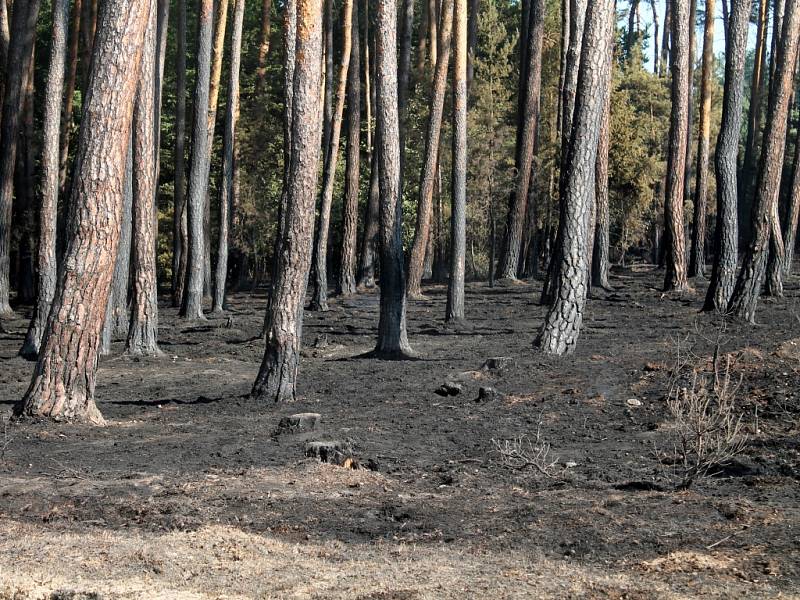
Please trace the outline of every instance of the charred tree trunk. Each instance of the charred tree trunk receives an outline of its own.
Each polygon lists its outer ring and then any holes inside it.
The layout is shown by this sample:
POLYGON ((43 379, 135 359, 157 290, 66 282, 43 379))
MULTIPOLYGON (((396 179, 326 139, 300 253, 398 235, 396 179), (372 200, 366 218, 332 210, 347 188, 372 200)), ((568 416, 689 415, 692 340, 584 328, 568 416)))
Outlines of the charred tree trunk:
POLYGON ((706 0, 702 68, 700 112, 696 183, 692 241, 690 262, 688 276, 701 278, 705 277, 705 254, 708 172, 710 145, 711 115, 711 82, 713 67, 713 55, 715 12, 715 0, 706 0))
POLYGON ((135 101, 133 120, 133 207, 132 282, 131 315, 126 344, 126 353, 136 356, 160 356, 161 352, 158 347, 158 310, 156 256, 157 229, 156 182, 157 164, 155 87, 157 66, 156 41, 156 4, 153 2, 144 39, 139 86, 135 101))
POLYGON ((361 112, 361 86, 360 65, 361 53, 359 23, 359 0, 354 0, 352 12, 352 43, 348 73, 347 96, 347 148, 344 197, 342 211, 343 230, 340 260, 341 265, 338 287, 340 294, 347 297, 356 293, 356 266, 358 207, 360 180, 361 112))
POLYGON ((201 0, 198 15, 197 65, 194 98, 193 133, 193 144, 191 154, 187 206, 188 240, 187 277, 181 312, 181 316, 190 319, 204 319, 203 306, 205 264, 205 251, 204 218, 207 195, 211 152, 208 122, 209 117, 211 62, 213 22, 213 0, 201 0))
POLYGON ((261 367, 251 393, 257 399, 267 401, 291 401, 295 399, 302 330, 302 313, 310 265, 321 126, 320 94, 322 49, 322 0, 296 0, 296 26, 286 28, 296 32, 296 48, 287 52, 287 60, 296 60, 296 64, 286 70, 291 73, 293 82, 290 161, 285 185, 286 207, 284 238, 278 245, 277 269, 266 321, 266 347, 261 367))
POLYGON ((665 203, 666 272, 664 286, 665 291, 682 291, 688 288, 683 206, 686 162, 686 146, 688 138, 689 82, 688 76, 689 58, 689 14, 687 0, 672 0, 672 40, 671 59, 672 79, 671 90, 672 108, 670 130, 665 203))
POLYGON ((534 345, 547 354, 561 355, 573 353, 580 332, 589 283, 588 246, 590 220, 595 191, 596 163, 599 141, 599 134, 610 88, 610 64, 607 57, 613 50, 613 27, 615 19, 614 0, 592 0, 586 9, 586 25, 581 54, 579 79, 577 87, 573 127, 564 129, 564 135, 570 135, 569 152, 566 162, 563 234, 560 239, 563 246, 558 252, 558 283, 543 326, 534 345))
POLYGON ((437 61, 434 72, 433 87, 430 103, 424 162, 421 174, 415 234, 409 258, 407 292, 412 299, 422 298, 421 284, 423 276, 426 251, 431 233, 431 221, 433 205, 433 195, 439 159, 440 140, 450 54, 453 19, 453 0, 443 0, 441 8, 442 26, 439 35, 437 54, 437 61))
POLYGON ((40 353, 29 389, 15 409, 15 413, 100 424, 104 421, 94 402, 95 375, 100 333, 112 275, 120 224, 126 151, 129 145, 134 96, 138 81, 144 33, 153 2, 146 0, 106 0, 101 11, 87 95, 85 101, 78 146, 76 177, 69 206, 68 243, 51 311, 47 323, 40 353))
POLYGON ((181 305, 185 287, 188 244, 185 186, 185 150, 186 128, 186 23, 187 19, 186 0, 177 0, 176 61, 176 97, 175 120, 175 161, 173 219, 172 295, 172 304, 176 307, 181 305))
POLYGON ((453 50, 454 56, 453 79, 453 142, 452 170, 451 251, 450 272, 446 310, 446 321, 450 323, 462 322, 465 318, 464 296, 465 278, 466 224, 467 135, 467 77, 468 45, 467 0, 456 0, 453 27, 453 50))
POLYGON ((737 196, 739 187, 737 182, 739 141, 741 128, 744 96, 743 88, 749 20, 752 0, 734 0, 729 17, 726 35, 726 58, 722 121, 716 149, 717 199, 717 215, 714 246, 714 260, 711 279, 704 305, 704 310, 726 312, 735 285, 738 254, 738 209, 737 196))
POLYGON ((527 64, 524 70, 526 77, 520 86, 519 93, 524 95, 525 100, 522 106, 522 113, 518 117, 518 126, 520 130, 516 152, 517 181, 515 191, 511 196, 502 255, 498 271, 498 278, 515 280, 519 269, 523 230, 528 204, 529 189, 534 182, 532 177, 534 148, 539 122, 541 89, 542 55, 544 32, 545 4, 544 0, 532 0, 528 28, 528 39, 521 42, 527 45, 527 64))
POLYGON ((220 186, 219 239, 213 302, 213 312, 222 312, 226 306, 225 298, 228 267, 229 232, 231 225, 235 193, 234 185, 235 167, 236 128, 239 114, 239 87, 244 9, 245 0, 235 0, 233 27, 231 39, 231 59, 223 140, 223 154, 222 181, 220 186))
POLYGON ((399 358, 412 355, 412 351, 407 338, 406 323, 406 301, 402 239, 402 205, 400 195, 401 177, 400 116, 398 107, 397 13, 395 0, 376 0, 376 87, 378 134, 377 153, 379 157, 380 217, 380 313, 377 344, 374 354, 387 358, 399 358))
POLYGON ((55 292, 57 275, 56 242, 57 215, 59 188, 59 132, 66 57, 67 35, 69 24, 69 0, 55 0, 53 7, 53 31, 44 110, 41 199, 39 217, 38 276, 38 300, 20 355, 33 361, 38 355, 43 332, 55 292))
POLYGON ((24 92, 28 85, 30 56, 33 51, 40 0, 15 0, 12 12, 11 36, 9 45, 2 113, 2 125, 0 129, 0 317, 12 314, 10 303, 10 261, 12 226, 12 212, 17 146, 24 100, 24 92))
MULTIPOLYGON (((790 93, 800 34, 800 6, 793 2, 787 4, 783 30, 777 53, 775 76, 770 95, 767 121, 770 125, 765 132, 752 217, 754 232, 744 256, 742 267, 728 309, 737 317, 748 322, 754 323, 757 304, 765 271, 771 236, 779 237, 779 231, 775 227, 779 190, 784 158, 790 93)), ((780 252, 780 248, 773 247, 773 251, 780 252)))
POLYGON ((310 310, 328 311, 327 292, 327 253, 331 211, 339 152, 341 129, 352 43, 353 0, 344 0, 342 20, 343 25, 342 36, 343 44, 335 94, 335 104, 330 131, 330 139, 326 162, 324 166, 322 195, 316 232, 314 276, 313 293, 310 310))

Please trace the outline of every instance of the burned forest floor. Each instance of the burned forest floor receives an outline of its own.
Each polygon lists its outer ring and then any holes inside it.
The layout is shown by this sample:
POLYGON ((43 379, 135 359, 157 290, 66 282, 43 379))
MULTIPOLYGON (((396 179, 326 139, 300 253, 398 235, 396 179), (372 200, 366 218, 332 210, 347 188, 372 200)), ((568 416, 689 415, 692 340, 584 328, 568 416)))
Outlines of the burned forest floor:
POLYGON ((162 303, 160 330, 161 359, 123 357, 121 340, 98 368, 96 399, 109 425, 103 428, 6 419, 30 380, 32 364, 16 356, 27 328, 27 308, 2 324, 0 356, 0 598, 341 598, 409 600, 436 598, 797 598, 800 586, 800 280, 788 279, 785 299, 760 301, 757 326, 729 323, 700 312, 705 286, 680 296, 660 293, 661 272, 642 267, 614 270, 611 290, 593 292, 575 356, 559 359, 536 354, 531 346, 546 309, 538 303, 541 284, 467 285, 467 324, 454 328, 444 326, 445 287, 425 287, 426 300, 408 303, 409 337, 418 359, 386 362, 363 356, 375 346, 378 292, 332 301, 329 313, 306 312, 298 400, 291 404, 264 404, 247 398, 262 357, 263 293, 231 295, 228 313, 188 324, 162 303), (715 355, 728 369, 746 443, 741 451, 683 489, 677 423, 668 406, 671 389, 689 384, 677 378, 676 364, 710 374, 715 355), (342 450, 327 463, 305 454, 308 441, 338 441, 342 450), (282 417, 309 412, 321 415, 313 431, 278 427, 282 417))

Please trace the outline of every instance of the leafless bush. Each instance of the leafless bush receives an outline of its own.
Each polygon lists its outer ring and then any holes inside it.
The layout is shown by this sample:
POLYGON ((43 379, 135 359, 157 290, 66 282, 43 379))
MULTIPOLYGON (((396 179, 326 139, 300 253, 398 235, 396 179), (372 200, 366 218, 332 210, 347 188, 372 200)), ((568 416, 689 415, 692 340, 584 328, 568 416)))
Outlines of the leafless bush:
POLYGON ((523 470, 532 469, 549 478, 558 478, 557 468, 558 458, 552 458, 550 444, 542 439, 540 429, 537 429, 536 437, 533 441, 528 436, 522 435, 509 440, 503 440, 491 439, 503 465, 516 470, 523 470))
POLYGON ((743 376, 736 377, 731 356, 720 352, 721 340, 724 330, 724 325, 718 333, 710 371, 697 366, 698 361, 686 344, 678 345, 667 403, 673 422, 673 443, 674 453, 669 462, 681 469, 679 489, 689 488, 696 480, 714 474, 715 470, 731 462, 735 457, 743 452, 747 439, 743 425, 744 414, 736 407, 736 399, 743 376))

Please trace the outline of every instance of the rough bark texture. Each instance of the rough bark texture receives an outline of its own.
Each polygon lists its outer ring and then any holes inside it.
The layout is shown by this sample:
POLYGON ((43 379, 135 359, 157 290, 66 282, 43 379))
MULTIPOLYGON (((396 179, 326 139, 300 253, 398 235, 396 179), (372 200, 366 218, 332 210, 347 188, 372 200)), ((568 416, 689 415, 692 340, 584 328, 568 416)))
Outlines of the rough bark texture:
POLYGON ((749 218, 752 211, 752 195, 757 174, 758 160, 758 143, 760 136, 763 99, 766 86, 766 55, 769 0, 760 0, 758 15, 757 35, 752 74, 750 99, 744 157, 739 185, 739 202, 738 217, 741 225, 740 229, 741 239, 747 243, 753 235, 752 225, 749 218))
POLYGON ((172 306, 180 306, 182 301, 186 274, 187 244, 187 231, 185 181, 186 100, 186 23, 187 19, 186 0, 177 0, 176 57, 176 97, 175 120, 175 167, 173 217, 172 295, 172 306))
POLYGON ((41 196, 39 220, 38 275, 38 297, 32 320, 20 353, 23 357, 35 359, 38 355, 44 328, 55 292, 57 275, 56 240, 58 198, 59 192, 59 134, 61 114, 61 101, 64 84, 67 40, 67 32, 69 25, 69 0, 55 0, 53 7, 53 29, 45 99, 43 133, 41 196))
POLYGON ((17 413, 101 424, 103 419, 93 401, 99 339, 113 268, 119 229, 122 203, 125 155, 129 145, 134 96, 139 78, 139 66, 150 5, 148 0, 106 0, 101 11, 78 145, 76 175, 69 207, 67 247, 51 312, 46 327, 41 351, 29 389, 15 409, 17 413))
POLYGON ((290 401, 295 399, 296 380, 299 363, 302 328, 302 314, 311 259, 311 251, 322 114, 320 99, 322 44, 322 0, 296 0, 296 29, 290 25, 287 29, 296 31, 296 51, 287 51, 287 60, 296 60, 296 64, 289 70, 293 74, 291 151, 286 183, 286 207, 284 238, 278 245, 277 269, 271 299, 267 308, 265 354, 252 391, 254 398, 267 401, 290 401))
POLYGON ((441 8, 442 26, 439 35, 437 54, 438 60, 435 66, 429 113, 424 160, 420 180, 415 234, 409 258, 407 289, 408 296, 417 299, 422 296, 421 285, 423 276, 426 251, 430 234, 433 203, 433 194, 436 180, 443 112, 449 64, 453 18, 453 0, 443 0, 441 8))
POLYGON ((608 55, 613 49, 614 0, 592 0, 586 10, 586 25, 576 97, 574 119, 566 164, 563 235, 561 239, 562 247, 558 253, 558 286, 555 290, 543 327, 534 344, 547 354, 564 355, 574 351, 580 331, 589 282, 588 248, 589 226, 595 191, 595 170, 600 131, 610 86, 610 66, 608 55))
MULTIPOLYGON (((784 158, 789 100, 800 31, 800 5, 793 2, 787 5, 782 37, 778 48, 774 82, 770 94, 767 121, 770 125, 765 132, 752 215, 753 235, 745 253, 742 266, 729 307, 730 312, 740 319, 754 323, 757 304, 765 272, 771 236, 778 238, 780 233, 776 226, 778 197, 784 158)), ((782 259, 781 248, 772 248, 782 259)))
POLYGON ((464 294, 466 242, 466 204, 467 152, 467 63, 468 47, 467 0, 456 0, 453 28, 453 49, 454 55, 453 78, 453 114, 452 169, 451 250, 450 273, 445 317, 447 322, 459 322, 465 319, 464 294))
POLYGON ((735 0, 731 7, 726 35, 726 58, 722 121, 716 148, 715 163, 717 179, 717 214, 714 247, 714 260, 710 284, 705 299, 704 310, 726 312, 735 285, 738 254, 738 222, 737 209, 738 189, 737 176, 739 140, 743 115, 743 88, 749 18, 752 0, 735 0))
POLYGON ((398 102, 397 13, 395 0, 377 0, 375 25, 376 47, 376 87, 378 134, 377 153, 379 157, 380 211, 380 310, 376 355, 389 358, 409 356, 412 352, 407 339, 406 322, 406 302, 402 240, 402 204, 400 200, 400 169, 401 161, 398 102))
POLYGON ((524 42, 527 46, 526 56, 528 61, 525 70, 526 77, 520 88, 520 94, 524 94, 525 100, 522 106, 522 114, 518 116, 518 128, 520 129, 516 151, 517 182, 515 192, 511 196, 503 246, 504 250, 498 270, 498 277, 508 279, 516 279, 519 268, 523 229, 528 205, 529 189, 534 182, 532 175, 533 169, 534 148, 539 122, 541 89, 542 55, 544 32, 545 4, 543 0, 532 0, 528 28, 528 39, 524 42))
POLYGON ((688 288, 683 206, 686 162, 686 146, 688 139, 689 84, 688 75, 689 51, 688 47, 689 33, 689 14, 687 0, 672 0, 672 15, 671 19, 672 33, 671 65, 672 73, 671 96, 672 103, 666 185, 665 208, 666 271, 664 286, 665 291, 681 291, 688 288))
POLYGON ((342 208, 342 220, 343 226, 340 260, 340 271, 338 290, 344 297, 356 294, 357 239, 358 205, 360 181, 361 107, 361 82, 360 67, 361 53, 359 23, 359 0, 354 0, 352 22, 352 43, 348 73, 347 96, 347 149, 344 198, 342 208))
POLYGON ((152 0, 148 25, 144 39, 139 86, 135 101, 133 121, 133 206, 132 282, 131 314, 126 343, 126 353, 139 356, 159 356, 161 352, 158 347, 158 310, 156 256, 157 218, 156 194, 157 150, 155 89, 157 66, 156 41, 156 29, 157 3, 152 0))
POLYGON ((337 76, 335 95, 335 105, 331 124, 329 145, 326 162, 324 166, 322 194, 316 231, 313 297, 310 306, 311 310, 328 311, 327 296, 327 254, 331 212, 339 153, 340 140, 346 89, 352 44, 353 0, 344 0, 342 19, 342 53, 337 76))
MULTIPOLYGON (((605 289, 610 289, 609 277, 610 263, 609 253, 610 249, 609 230, 610 217, 609 212, 609 177, 608 179, 611 118, 611 94, 609 90, 603 110, 603 117, 600 131, 595 172, 595 226, 591 259, 591 285, 605 289)), ((609 73, 613 70, 613 52, 608 55, 609 73)))
POLYGON ((706 0, 705 7, 704 41, 703 45, 700 110, 699 132, 693 226, 691 253, 688 276, 701 278, 705 276, 705 251, 707 200, 712 100, 711 93, 715 14, 715 0, 706 0))
POLYGON ((64 100, 64 110, 61 122, 59 160, 59 193, 64 194, 67 178, 67 168, 72 126, 72 119, 74 103, 74 96, 77 80, 77 74, 79 43, 79 35, 81 23, 82 8, 82 0, 74 0, 69 35, 69 49, 67 61, 67 72, 65 77, 64 100))
POLYGON ((12 228, 12 212, 17 146, 24 99, 24 91, 27 87, 29 75, 29 57, 33 51, 40 0, 15 0, 12 12, 11 37, 9 45, 2 111, 2 125, 0 129, 0 316, 7 315, 12 313, 9 301, 10 295, 10 259, 12 228))
POLYGON ((236 130, 239 113, 239 87, 244 9, 245 0, 235 0, 233 28, 231 39, 231 59, 229 75, 227 101, 223 139, 223 152, 222 181, 220 185, 219 211, 219 237, 213 301, 213 312, 221 312, 225 307, 225 298, 228 264, 228 253, 229 237, 234 201, 234 185, 236 130))
POLYGON ((258 47, 258 59, 256 73, 256 94, 261 93, 264 88, 266 73, 266 62, 270 47, 271 14, 272 6, 272 0, 262 0, 261 28, 259 32, 258 47))
POLYGON ((208 133, 208 118, 209 112, 213 14, 213 0, 201 0, 198 12, 197 66, 194 98, 193 133, 193 145, 191 154, 187 204, 188 249, 186 282, 181 315, 189 319, 204 319, 203 310, 205 241, 204 230, 204 217, 207 194, 210 163, 210 141, 208 133))

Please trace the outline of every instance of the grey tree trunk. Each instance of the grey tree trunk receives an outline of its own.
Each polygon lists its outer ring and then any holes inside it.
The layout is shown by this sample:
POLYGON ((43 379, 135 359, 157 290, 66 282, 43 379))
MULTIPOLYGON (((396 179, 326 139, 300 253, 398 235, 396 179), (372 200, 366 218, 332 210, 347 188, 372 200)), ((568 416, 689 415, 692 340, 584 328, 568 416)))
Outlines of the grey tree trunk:
MULTIPOLYGON (((595 173, 596 188, 595 227, 593 243, 591 266, 591 285, 608 290, 612 288, 609 281, 610 259, 609 254, 610 250, 609 227, 610 218, 609 199, 609 183, 608 179, 611 119, 611 86, 604 105, 595 173)), ((613 73, 613 53, 609 53, 609 72, 613 73)), ((609 76, 610 82, 613 77, 609 76)))
POLYGON ((581 327, 589 280, 589 228, 595 191, 596 163, 600 134, 607 97, 610 92, 610 64, 607 57, 613 48, 613 28, 615 20, 614 0, 592 0, 586 9, 585 30, 576 96, 573 127, 564 129, 564 135, 570 135, 569 151, 566 162, 563 235, 561 239, 562 246, 558 252, 558 287, 555 291, 542 328, 534 345, 547 354, 560 355, 572 353, 576 346, 581 327))
POLYGON ((738 158, 739 142, 743 113, 743 89, 749 19, 752 0, 734 0, 728 20, 729 25, 726 34, 726 58, 722 121, 716 149, 715 161, 717 180, 717 215, 714 246, 714 260, 711 279, 704 305, 704 310, 726 312, 735 283, 738 254, 738 158))
POLYGON ((285 185, 285 218, 282 239, 276 246, 279 250, 272 294, 267 310, 266 327, 266 345, 263 360, 252 390, 253 397, 265 401, 293 401, 296 396, 296 385, 302 335, 302 318, 311 258, 314 212, 322 123, 322 108, 320 99, 322 48, 322 0, 297 0, 289 2, 288 18, 296 14, 295 26, 288 24, 286 40, 295 40, 295 49, 287 49, 286 58, 296 64, 286 68, 285 73, 291 73, 293 83, 290 160, 285 185))
POLYGON ((38 297, 34 313, 20 355, 33 361, 38 355, 44 330, 55 292, 57 275, 56 239, 59 187, 59 141, 61 110, 61 99, 63 94, 70 9, 69 0, 55 0, 53 7, 53 29, 47 85, 45 96, 43 134, 41 200, 39 216, 38 279, 38 297))
POLYGON ((181 305, 185 288, 188 236, 187 225, 185 186, 185 150, 186 128, 186 23, 187 19, 186 0, 177 0, 176 57, 176 92, 175 125, 175 167, 173 217, 172 295, 172 304, 177 307, 181 305))

